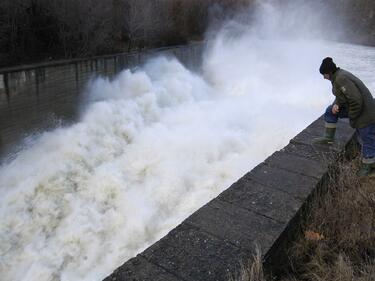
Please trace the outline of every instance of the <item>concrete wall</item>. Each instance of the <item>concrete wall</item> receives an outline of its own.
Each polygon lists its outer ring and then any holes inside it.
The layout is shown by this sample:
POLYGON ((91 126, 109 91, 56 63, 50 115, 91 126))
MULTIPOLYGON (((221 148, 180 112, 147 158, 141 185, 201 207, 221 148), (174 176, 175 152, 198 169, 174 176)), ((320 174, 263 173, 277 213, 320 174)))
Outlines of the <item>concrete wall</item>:
POLYGON ((73 60, 48 63, 12 68, 0 69, 0 159, 6 155, 17 150, 25 137, 32 134, 76 121, 79 115, 81 93, 89 80, 98 75, 111 76, 126 68, 131 68, 140 65, 150 58, 157 55, 174 55, 190 69, 200 65, 204 45, 199 43, 185 46, 179 46, 172 48, 164 48, 137 53, 106 56, 83 60, 73 60))
POLYGON ((241 263, 245 264, 255 254, 255 245, 259 245, 264 255, 266 266, 275 268, 283 263, 287 259, 285 249, 291 238, 298 232, 300 223, 309 201, 315 192, 323 186, 329 167, 335 163, 345 149, 352 142, 354 132, 346 122, 339 122, 337 143, 331 146, 311 145, 311 139, 322 134, 325 122, 320 118, 291 140, 287 146, 274 154, 240 179, 217 197, 198 210, 162 239, 114 271, 105 281, 130 281, 215 281, 227 281, 229 274, 235 274, 240 268, 241 263))
MULTIPOLYGON (((297 229, 307 203, 315 190, 323 185, 329 166, 334 163, 353 137, 353 131, 347 123, 340 123, 337 144, 329 147, 311 145, 311 139, 315 136, 321 136, 324 120, 318 119, 292 140, 289 145, 271 156, 213 200, 193 214, 165 237, 117 269, 106 280, 179 280, 192 281, 227 280, 229 273, 235 273, 239 268, 241 261, 245 262, 253 256, 256 243, 260 246, 268 265, 277 265, 285 257, 284 246, 297 229)), ((20 143, 24 136, 38 130, 43 130, 74 121, 78 119, 80 95, 89 79, 98 75, 111 76, 123 69, 138 65, 156 54, 173 54, 190 67, 198 66, 201 59, 203 45, 198 44, 168 49, 162 49, 141 54, 123 54, 90 59, 4 69, 0 70, 0 128, 3 152, 13 151, 13 144, 20 143)))

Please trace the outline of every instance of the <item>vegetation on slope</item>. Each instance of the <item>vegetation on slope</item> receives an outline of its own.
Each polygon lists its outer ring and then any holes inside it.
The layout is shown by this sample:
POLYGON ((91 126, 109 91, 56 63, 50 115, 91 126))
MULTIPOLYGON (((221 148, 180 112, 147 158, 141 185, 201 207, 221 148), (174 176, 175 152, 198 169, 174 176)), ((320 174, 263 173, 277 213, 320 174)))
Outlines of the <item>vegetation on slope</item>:
POLYGON ((109 53, 124 52, 150 47, 166 46, 185 43, 191 40, 201 39, 207 28, 209 20, 233 13, 253 0, 249 0, 122 0, 104 0, 100 1, 90 0, 83 1, 71 0, 1 0, 0 5, 0 66, 31 62, 39 60, 82 57, 109 53))
MULTIPOLYGON (((312 203, 310 210, 302 226, 303 232, 290 249, 288 254, 289 258, 287 274, 278 280, 290 281, 375 281, 375 178, 367 178, 359 179, 355 174, 359 164, 359 159, 343 163, 337 170, 330 173, 328 188, 323 194, 317 196, 312 203)), ((263 272, 261 260, 258 254, 253 263, 243 269, 236 281, 269 281, 274 279, 269 276, 267 278, 263 272)))

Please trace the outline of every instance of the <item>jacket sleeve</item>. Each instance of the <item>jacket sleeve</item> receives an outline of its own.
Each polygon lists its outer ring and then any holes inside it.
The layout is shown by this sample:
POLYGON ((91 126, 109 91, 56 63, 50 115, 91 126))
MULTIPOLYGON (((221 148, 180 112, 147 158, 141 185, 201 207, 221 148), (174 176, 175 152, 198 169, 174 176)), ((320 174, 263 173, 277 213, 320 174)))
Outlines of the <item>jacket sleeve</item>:
POLYGON ((341 96, 341 94, 337 94, 337 92, 335 92, 334 95, 335 95, 335 99, 333 103, 334 104, 336 104, 340 107, 338 108, 342 108, 345 107, 346 103, 346 100, 342 98, 344 97, 341 96))
POLYGON ((363 104, 363 99, 361 94, 358 88, 357 87, 351 80, 347 79, 341 79, 337 81, 337 85, 338 89, 340 92, 345 98, 347 102, 349 108, 348 109, 348 117, 351 119, 355 119, 361 115, 363 104))

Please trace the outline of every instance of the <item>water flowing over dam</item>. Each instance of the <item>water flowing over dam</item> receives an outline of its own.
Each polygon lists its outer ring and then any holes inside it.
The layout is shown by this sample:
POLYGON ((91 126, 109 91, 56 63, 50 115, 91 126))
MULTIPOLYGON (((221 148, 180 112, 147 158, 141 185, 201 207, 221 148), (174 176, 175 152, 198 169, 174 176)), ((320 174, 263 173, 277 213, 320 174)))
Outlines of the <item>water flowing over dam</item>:
POLYGON ((63 61, 54 63, 9 68, 0 70, 0 118, 1 144, 0 157, 4 157, 10 153, 21 149, 24 144, 25 139, 31 141, 35 135, 44 131, 44 130, 71 123, 77 120, 81 107, 84 103, 83 93, 88 82, 98 76, 112 77, 123 69, 134 69, 156 54, 176 57, 189 68, 200 66, 203 44, 191 44, 187 46, 180 46, 172 48, 162 48, 138 53, 113 55, 84 60, 63 61))
POLYGON ((260 39, 245 31, 234 36, 223 31, 205 45, 188 46, 156 53, 129 63, 121 55, 49 66, 31 67, 22 71, 11 69, 0 71, 0 124, 4 159, 0 168, 0 277, 5 280, 100 280, 111 274, 113 270, 164 236, 179 223, 281 147, 322 114, 326 106, 333 101, 329 82, 323 80, 317 69, 323 57, 332 56, 340 67, 347 69, 361 77, 375 93, 375 48, 321 41, 260 39))

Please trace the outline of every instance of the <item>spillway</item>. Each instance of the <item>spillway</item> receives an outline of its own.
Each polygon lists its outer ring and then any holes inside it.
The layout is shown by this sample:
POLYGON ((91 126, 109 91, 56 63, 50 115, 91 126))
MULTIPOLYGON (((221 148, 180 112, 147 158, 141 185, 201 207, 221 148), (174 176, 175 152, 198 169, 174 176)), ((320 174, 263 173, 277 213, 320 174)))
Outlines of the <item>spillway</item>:
POLYGON ((205 50, 201 68, 193 72, 172 56, 156 56, 135 69, 127 69, 109 78, 103 76, 92 80, 85 89, 82 108, 74 121, 34 135, 15 154, 2 164, 0 171, 0 277, 5 280, 101 280, 117 267, 162 237, 189 215, 228 187, 232 183, 275 151, 286 145, 288 141, 319 116, 333 99, 328 82, 323 80, 318 71, 321 59, 326 56, 333 56, 338 65, 358 75, 375 93, 375 49, 363 46, 315 41, 291 41, 259 40, 249 36, 230 38, 218 36, 205 50))

